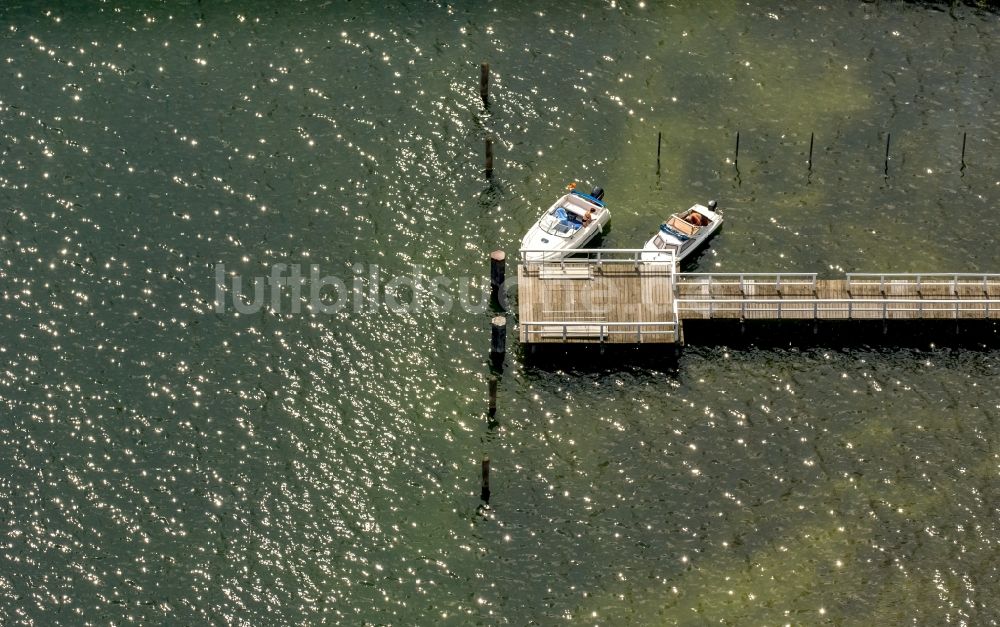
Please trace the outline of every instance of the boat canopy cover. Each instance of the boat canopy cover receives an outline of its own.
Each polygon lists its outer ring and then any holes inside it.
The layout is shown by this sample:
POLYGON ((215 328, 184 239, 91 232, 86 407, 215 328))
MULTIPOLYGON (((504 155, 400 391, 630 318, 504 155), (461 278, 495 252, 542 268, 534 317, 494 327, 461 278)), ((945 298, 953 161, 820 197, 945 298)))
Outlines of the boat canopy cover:
POLYGON ((672 228, 666 223, 662 223, 660 226, 660 230, 681 240, 682 241, 686 241, 691 238, 687 235, 682 233, 672 228))
POLYGON ((605 204, 600 200, 588 194, 579 191, 573 190, 572 194, 579 196, 601 207, 605 207, 605 204))

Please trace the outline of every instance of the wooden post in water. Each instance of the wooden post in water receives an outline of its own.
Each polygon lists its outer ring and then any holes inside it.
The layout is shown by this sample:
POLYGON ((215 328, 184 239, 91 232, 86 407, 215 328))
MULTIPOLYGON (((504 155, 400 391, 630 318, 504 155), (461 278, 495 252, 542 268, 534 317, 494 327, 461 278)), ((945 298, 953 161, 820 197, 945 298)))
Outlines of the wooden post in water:
POLYGON ((888 178, 888 162, 890 149, 891 133, 887 133, 886 148, 885 154, 884 171, 884 175, 888 178))
POLYGON ((493 142, 491 138, 485 138, 485 175, 489 180, 493 177, 494 164, 493 151, 493 142))
POLYGON ((496 360, 502 360, 506 350, 506 316, 494 316, 491 322, 491 356, 496 360))
POLYGON ((491 299, 501 302, 500 297, 500 291, 505 281, 505 252, 502 250, 496 250, 491 253, 490 258, 491 265, 490 272, 491 299))
POLYGON ((961 154, 961 170, 964 170, 966 166, 965 161, 966 144, 967 136, 967 132, 963 132, 963 138, 961 154))
POLYGON ((497 408, 497 402, 498 380, 496 376, 491 376, 489 380, 489 395, 488 414, 490 418, 495 416, 497 408))
POLYGON ((662 132, 658 132, 657 146, 656 169, 657 174, 659 174, 661 169, 661 144, 662 132))
POLYGON ((490 497, 490 457, 484 455, 482 462, 482 474, 481 495, 481 499, 488 504, 490 497))
POLYGON ((480 89, 480 94, 484 107, 489 105, 489 91, 490 69, 489 63, 483 61, 481 64, 480 89))
POLYGON ((738 130, 736 136, 736 141, 734 157, 734 166, 738 168, 738 159, 740 143, 740 133, 738 130))
POLYGON ((811 173, 813 161, 814 134, 815 133, 811 133, 810 140, 809 152, 808 163, 808 169, 811 173))

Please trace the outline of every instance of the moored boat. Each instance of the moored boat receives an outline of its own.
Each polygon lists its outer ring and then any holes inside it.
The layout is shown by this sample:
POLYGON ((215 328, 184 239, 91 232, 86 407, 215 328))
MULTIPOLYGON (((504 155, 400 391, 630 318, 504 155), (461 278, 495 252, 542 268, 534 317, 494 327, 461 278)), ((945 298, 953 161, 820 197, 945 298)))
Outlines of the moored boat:
POLYGON ((601 187, 595 187, 591 194, 575 191, 575 184, 569 187, 570 191, 554 202, 539 218, 522 240, 521 247, 525 261, 557 260, 572 254, 574 250, 582 248, 601 232, 610 219, 610 212, 603 201, 604 191, 601 187))
POLYGON ((673 214, 661 224, 657 232, 645 243, 642 261, 663 261, 668 259, 671 253, 678 262, 682 260, 699 247, 719 229, 723 220, 722 212, 717 209, 717 204, 714 200, 708 202, 708 207, 697 203, 685 212, 673 214))

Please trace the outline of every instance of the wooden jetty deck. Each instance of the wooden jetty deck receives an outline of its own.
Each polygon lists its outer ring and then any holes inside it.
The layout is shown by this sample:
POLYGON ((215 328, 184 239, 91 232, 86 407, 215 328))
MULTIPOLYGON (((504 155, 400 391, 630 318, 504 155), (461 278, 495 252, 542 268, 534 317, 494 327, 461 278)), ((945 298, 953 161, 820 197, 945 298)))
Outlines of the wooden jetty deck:
POLYGON ((520 337, 521 343, 673 343, 678 341, 679 324, 673 294, 675 263, 639 263, 634 251, 597 250, 584 252, 581 256, 554 262, 521 261, 518 266, 518 294, 520 337))
POLYGON ((518 268, 518 297, 521 343, 683 343, 683 320, 692 319, 785 320, 974 320, 1000 319, 1000 274, 944 273, 899 274, 879 273, 849 273, 842 279, 818 279, 815 273, 678 273, 674 261, 643 262, 641 251, 592 249, 559 261, 532 261, 523 250, 518 268))
POLYGON ((1000 275, 978 274, 883 274, 849 273, 845 279, 821 280, 814 274, 699 274, 676 274, 675 296, 680 319, 898 320, 933 319, 1000 319, 1000 275))

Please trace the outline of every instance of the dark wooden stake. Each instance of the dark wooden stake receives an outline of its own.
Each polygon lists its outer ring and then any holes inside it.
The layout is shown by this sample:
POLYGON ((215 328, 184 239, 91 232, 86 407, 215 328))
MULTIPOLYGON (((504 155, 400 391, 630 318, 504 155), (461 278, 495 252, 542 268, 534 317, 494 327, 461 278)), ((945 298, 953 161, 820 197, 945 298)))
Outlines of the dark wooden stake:
POLYGON ((891 133, 887 133, 886 147, 884 167, 884 175, 888 178, 888 162, 890 149, 891 133))
POLYGON ((495 358, 502 358, 505 353, 506 347, 506 316, 494 316, 491 322, 491 355, 495 358))
POLYGON ((483 62, 481 65, 480 90, 480 95, 484 106, 488 106, 489 102, 489 91, 490 69, 489 63, 483 62))
POLYGON ((811 173, 813 161, 814 134, 814 133, 811 133, 809 151, 808 168, 811 173))
POLYGON ((734 166, 738 167, 738 159, 740 143, 740 135, 739 130, 736 135, 736 141, 734 159, 734 166))
POLYGON ((496 376, 491 376, 489 380, 489 397, 488 414, 491 418, 495 416, 497 408, 497 402, 498 380, 496 376))
POLYGON ((484 502, 488 503, 490 498, 490 460, 489 456, 484 456, 482 462, 482 475, 481 498, 484 502))
POLYGON ((490 274, 491 298, 500 303, 500 292, 505 281, 505 253, 502 249, 491 252, 490 259, 490 274))
POLYGON ((662 133, 658 131, 657 148, 657 152, 656 171, 658 175, 660 173, 661 165, 661 143, 662 133))
POLYGON ((486 137, 485 142, 485 174, 487 178, 492 178, 494 168, 493 145, 492 139, 486 137))
POLYGON ((963 132, 963 138, 961 154, 961 169, 965 169, 965 158, 966 148, 967 132, 963 132))

